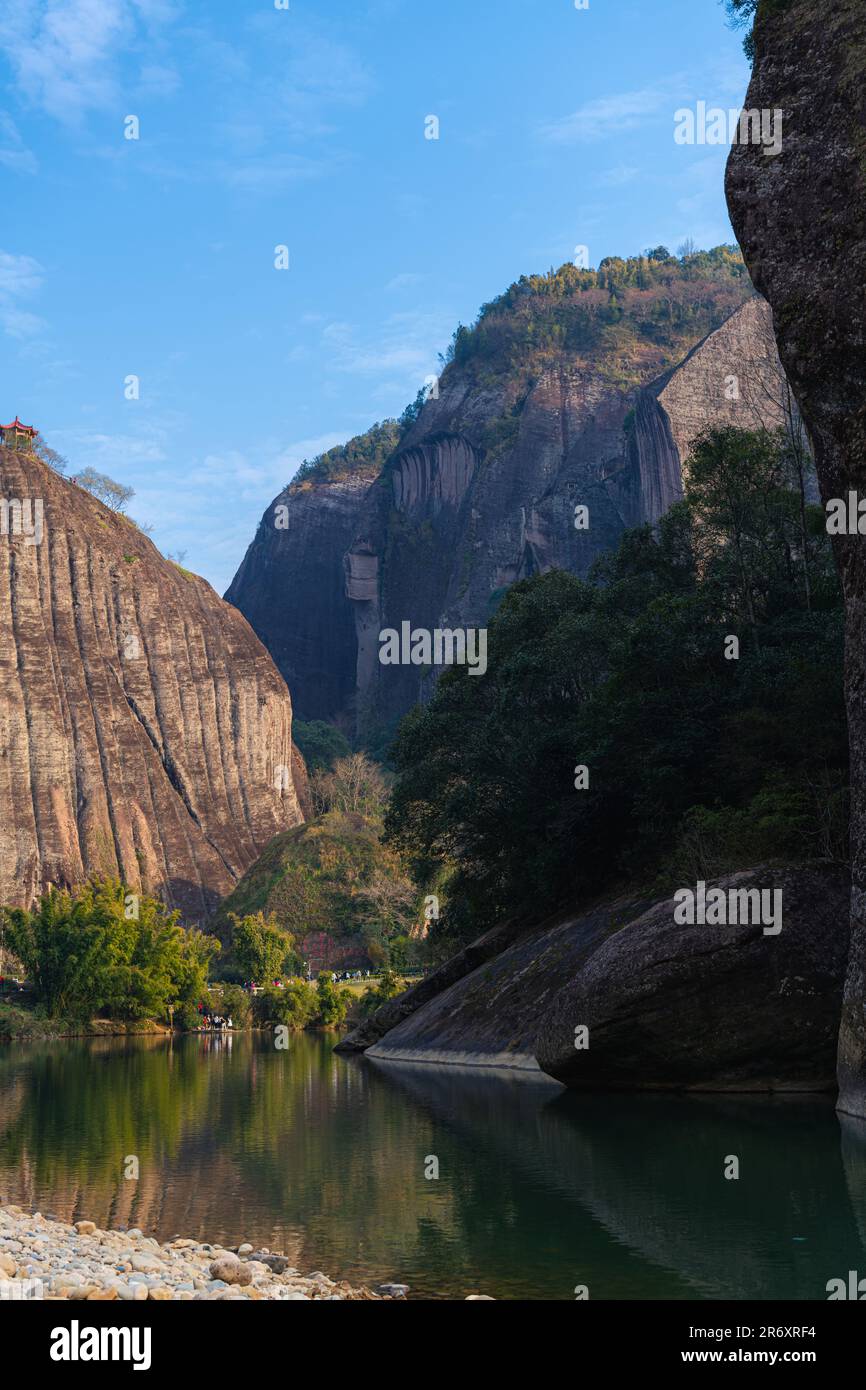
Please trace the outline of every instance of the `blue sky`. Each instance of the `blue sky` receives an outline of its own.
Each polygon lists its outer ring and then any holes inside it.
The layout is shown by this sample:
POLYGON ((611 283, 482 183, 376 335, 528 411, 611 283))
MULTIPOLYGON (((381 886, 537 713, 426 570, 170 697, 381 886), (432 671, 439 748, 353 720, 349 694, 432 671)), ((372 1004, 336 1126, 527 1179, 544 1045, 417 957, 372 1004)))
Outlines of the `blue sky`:
POLYGON ((0 7, 0 416, 31 420, 77 470, 90 464, 136 489, 130 510, 164 551, 186 550, 186 564, 224 591, 268 502, 307 457, 403 409, 433 370, 455 327, 520 275, 563 264, 585 243, 593 266, 607 254, 634 254, 662 242, 675 249, 689 236, 701 247, 733 240, 721 189, 726 149, 675 145, 673 112, 698 101, 739 106, 749 77, 739 37, 728 30, 717 0, 592 0, 585 11, 564 0, 295 0, 286 11, 270 0, 2 0, 0 7), (124 382, 132 374, 140 379, 140 399, 126 400, 124 382), (289 246, 289 270, 273 267, 277 245, 289 246), (439 140, 425 140, 425 117, 439 118, 439 140), (130 114, 141 123, 138 141, 123 136, 130 114))

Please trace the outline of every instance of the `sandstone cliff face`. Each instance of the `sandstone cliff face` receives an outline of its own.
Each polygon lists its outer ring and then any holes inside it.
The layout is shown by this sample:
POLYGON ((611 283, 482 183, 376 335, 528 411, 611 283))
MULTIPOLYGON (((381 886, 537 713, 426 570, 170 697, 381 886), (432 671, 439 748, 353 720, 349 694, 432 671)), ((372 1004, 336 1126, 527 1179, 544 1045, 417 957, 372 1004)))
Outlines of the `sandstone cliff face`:
POLYGON ((138 529, 33 457, 0 448, 2 498, 42 503, 42 537, 24 535, 12 502, 0 549, 0 903, 27 904, 48 884, 71 886, 93 872, 123 877, 133 889, 151 890, 182 910, 187 923, 203 920, 275 834, 302 820, 292 776, 291 705, 289 694, 272 661, 239 613, 221 601, 206 582, 164 559, 138 529))
MULTIPOLYGON (((783 151, 773 159, 754 146, 734 146, 728 166, 727 191, 732 220, 756 286, 771 304, 780 355, 812 439, 823 500, 846 496, 850 488, 866 496, 866 78, 866 9, 861 0, 832 0, 818 8, 808 0, 761 6, 755 32, 755 67, 745 106, 783 111, 783 151)), ((851 753, 852 803, 852 937, 839 1049, 840 1109, 866 1118, 866 568, 863 537, 851 536, 834 540, 846 602, 846 685, 851 753)))
POLYGON ((300 717, 342 719, 375 743, 413 704, 430 694, 436 669, 379 663, 379 633, 385 628, 461 629, 485 626, 501 592, 516 580, 560 566, 580 575, 630 527, 656 519, 682 495, 683 466, 695 437, 710 424, 736 424, 746 428, 782 424, 781 375, 765 303, 731 283, 710 286, 700 314, 713 327, 682 362, 686 341, 673 350, 648 340, 581 353, 561 353, 535 373, 471 370, 453 363, 376 478, 291 486, 273 505, 289 503, 290 530, 276 531, 270 508, 226 597, 246 615, 286 676, 300 717), (575 528, 577 505, 589 508, 589 528, 575 528))

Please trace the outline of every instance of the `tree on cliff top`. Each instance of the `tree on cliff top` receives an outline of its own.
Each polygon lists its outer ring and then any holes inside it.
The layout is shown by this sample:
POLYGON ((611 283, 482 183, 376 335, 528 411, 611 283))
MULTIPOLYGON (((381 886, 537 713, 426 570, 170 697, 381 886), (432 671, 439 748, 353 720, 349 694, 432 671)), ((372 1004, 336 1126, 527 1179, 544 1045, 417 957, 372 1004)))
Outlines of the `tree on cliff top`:
POLYGON ((134 489, 120 484, 107 475, 99 472, 90 466, 74 476, 73 481, 89 492, 112 510, 120 513, 124 513, 127 505, 134 495, 134 489))

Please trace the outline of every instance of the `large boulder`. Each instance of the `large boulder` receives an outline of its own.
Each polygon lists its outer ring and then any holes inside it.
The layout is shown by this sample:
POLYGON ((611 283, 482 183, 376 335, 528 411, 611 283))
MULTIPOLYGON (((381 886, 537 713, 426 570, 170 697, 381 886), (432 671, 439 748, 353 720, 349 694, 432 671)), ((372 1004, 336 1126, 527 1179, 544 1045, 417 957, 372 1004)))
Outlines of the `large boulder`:
POLYGON ((836 1043, 849 938, 848 919, 849 882, 845 870, 832 864, 801 868, 764 868, 728 875, 707 888, 781 890, 782 929, 774 936, 761 925, 681 925, 675 918, 675 899, 662 901, 609 937, 558 995, 541 1022, 534 1049, 541 1069, 572 1088, 619 1088, 751 1090, 819 1090, 833 1087, 836 1043))
POLYGON ((564 910, 534 925, 509 920, 471 943, 410 990, 383 1005, 337 1045, 336 1051, 368 1051, 369 1056, 392 1060, 537 1070, 532 1048, 539 1020, 565 980, 571 978, 608 933, 641 911, 633 897, 605 903, 577 912, 564 910))
MULTIPOLYGON (((762 0, 755 29, 755 66, 745 105, 751 109, 783 112, 782 148, 775 157, 753 144, 734 144, 729 162, 726 187, 731 218, 755 285, 771 304, 779 353, 811 437, 823 500, 846 498, 850 490, 866 497, 866 6, 862 0, 762 0)), ((839 536, 833 541, 846 601, 846 693, 851 754, 852 818, 852 920, 851 947, 839 1040, 839 1109, 866 1118, 866 571, 863 535, 839 536)))

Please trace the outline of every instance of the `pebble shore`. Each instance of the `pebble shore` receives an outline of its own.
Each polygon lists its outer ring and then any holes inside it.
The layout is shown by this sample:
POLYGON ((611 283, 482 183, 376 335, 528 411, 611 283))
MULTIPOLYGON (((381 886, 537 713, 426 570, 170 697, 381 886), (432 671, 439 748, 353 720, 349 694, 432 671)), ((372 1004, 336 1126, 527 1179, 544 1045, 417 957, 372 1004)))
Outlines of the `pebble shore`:
POLYGON ((334 1281, 319 1271, 303 1277, 283 1256, 242 1243, 235 1252, 214 1244, 179 1238, 162 1244, 138 1230, 104 1231, 85 1219, 72 1225, 27 1213, 15 1205, 0 1206, 0 1300, 16 1297, 15 1281, 40 1281, 42 1298, 53 1300, 193 1301, 198 1300, 275 1300, 288 1301, 403 1300, 408 1289, 403 1285, 381 1285, 378 1292, 334 1281))

